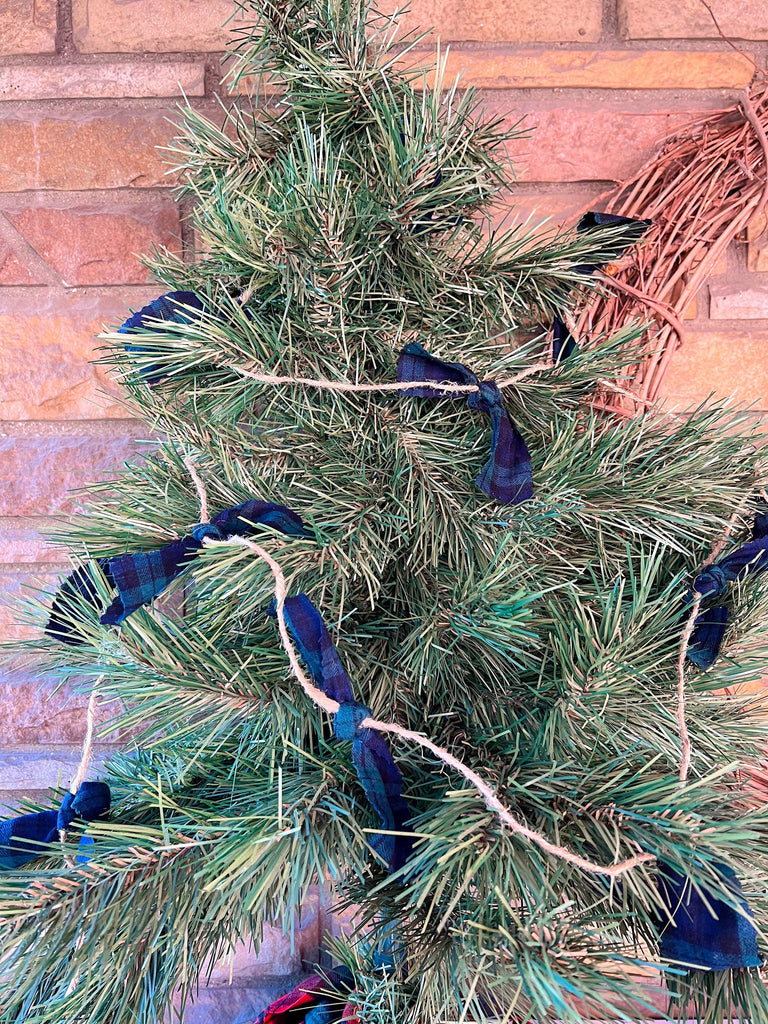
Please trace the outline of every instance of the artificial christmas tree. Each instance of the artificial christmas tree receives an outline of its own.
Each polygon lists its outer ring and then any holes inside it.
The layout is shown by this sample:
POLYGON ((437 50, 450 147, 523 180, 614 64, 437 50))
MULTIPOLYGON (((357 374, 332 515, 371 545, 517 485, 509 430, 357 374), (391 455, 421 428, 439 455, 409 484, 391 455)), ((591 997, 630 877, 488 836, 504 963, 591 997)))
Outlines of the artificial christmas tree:
POLYGON ((178 990, 184 1003, 219 954, 276 919, 290 929, 311 886, 328 885, 341 905, 357 907, 355 931, 331 947, 336 966, 268 1010, 265 1020, 284 1022, 578 1021, 591 1014, 636 1021, 653 1012, 648 966, 663 970, 675 1017, 692 996, 699 1021, 766 1020, 768 1001, 759 976, 759 930, 768 919, 766 813, 753 802, 749 778, 764 743, 763 702, 716 691, 760 674, 768 646, 763 638, 765 534, 758 516, 751 547, 739 547, 765 478, 750 417, 718 408, 618 419, 590 400, 636 358, 633 327, 616 336, 574 340, 568 328, 571 290, 641 237, 645 224, 591 215, 573 237, 489 227, 510 183, 501 124, 484 122, 472 93, 424 87, 420 72, 401 69, 413 40, 396 44, 393 23, 361 0, 245 3, 256 27, 240 31, 233 77, 254 87, 220 127, 187 108, 176 155, 199 246, 192 264, 160 252, 151 265, 167 293, 110 335, 107 359, 159 442, 110 486, 92 486, 81 515, 63 529, 79 564, 51 601, 32 602, 41 640, 22 648, 60 676, 98 680, 98 699, 120 702, 115 722, 136 732, 135 747, 107 764, 112 809, 92 817, 68 812, 5 825, 0 837, 10 863, 0 879, 2 1022, 108 1024, 158 1021, 178 990))

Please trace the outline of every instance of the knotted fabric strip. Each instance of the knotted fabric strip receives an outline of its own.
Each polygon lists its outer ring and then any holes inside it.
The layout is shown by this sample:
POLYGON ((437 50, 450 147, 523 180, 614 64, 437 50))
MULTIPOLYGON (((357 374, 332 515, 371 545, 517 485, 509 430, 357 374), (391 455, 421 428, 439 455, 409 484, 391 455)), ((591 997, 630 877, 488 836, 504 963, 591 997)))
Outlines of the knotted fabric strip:
MULTIPOLYGON (((82 603, 96 609, 99 605, 98 589, 89 567, 85 565, 80 566, 67 576, 58 589, 54 597, 49 618, 44 630, 45 634, 70 646, 80 646, 86 641, 75 626, 75 620, 79 619, 82 609, 82 603)), ((109 586, 113 584, 106 559, 102 559, 97 563, 109 586)))
POLYGON ((101 623, 107 625, 118 624, 140 607, 148 603, 162 592, 183 570, 202 548, 205 537, 221 540, 234 536, 246 536, 254 532, 257 525, 269 526, 288 536, 299 537, 311 537, 299 516, 284 506, 256 500, 249 500, 235 507, 227 509, 217 515, 209 523, 197 525, 191 534, 154 551, 124 555, 109 561, 108 568, 119 594, 101 617, 101 623))
POLYGON ((461 363, 449 363, 429 355, 418 343, 409 343, 400 353, 397 366, 397 378, 398 382, 425 381, 476 385, 479 391, 469 393, 444 391, 426 387, 415 387, 402 392, 406 396, 434 398, 465 398, 470 408, 486 413, 491 419, 491 454, 476 480, 477 486, 486 494, 503 504, 518 504, 533 497, 532 473, 529 450, 524 440, 511 421, 498 386, 492 381, 479 381, 475 374, 461 363))
POLYGON ((757 934, 751 913, 744 899, 741 885, 733 870, 723 863, 717 863, 712 866, 725 885, 734 894, 743 914, 704 887, 702 895, 694 889, 687 878, 669 865, 661 862, 658 881, 660 893, 672 916, 672 922, 665 925, 660 936, 660 953, 663 958, 696 970, 718 971, 759 967, 762 961, 758 948, 757 934))
MULTIPOLYGON (((627 249, 638 242, 647 228, 651 225, 651 221, 624 217, 611 214, 590 211, 582 216, 576 227, 577 233, 593 232, 606 228, 623 226, 625 230, 620 239, 607 240, 605 248, 607 262, 619 259, 627 249)), ((552 357, 556 363, 569 357, 573 352, 578 350, 578 346, 568 326, 560 316, 556 315, 553 319, 551 327, 552 333, 552 357)), ((605 267, 606 262, 578 265, 572 269, 579 274, 588 276, 605 267)))
MULTIPOLYGON (((411 819, 411 811, 402 794, 402 777, 393 759, 385 738, 374 730, 360 727, 360 723, 372 714, 368 708, 355 702, 351 683, 319 612, 304 594, 286 598, 284 605, 285 620, 299 653, 315 683, 326 695, 339 703, 340 707, 334 719, 334 732, 338 739, 352 742, 352 760, 365 794, 380 818, 383 831, 409 833, 406 823, 411 819)), ((390 872, 396 870, 404 864, 412 849, 413 835, 379 834, 372 839, 371 845, 387 864, 390 872)), ((272 616, 276 616, 274 603, 267 612, 272 616)))
MULTIPOLYGON (((109 584, 117 589, 118 594, 100 618, 101 623, 107 625, 119 624, 140 607, 154 599, 185 569, 201 550, 205 538, 225 539, 236 535, 246 536, 255 532, 258 526, 269 526, 290 537, 311 537, 299 516, 284 506, 252 499, 221 512, 208 523, 197 525, 190 534, 156 550, 123 555, 112 559, 99 561, 99 565, 109 584)), ((93 607, 98 607, 98 592, 88 567, 79 567, 64 580, 55 597, 44 633, 74 647, 84 642, 76 629, 77 603, 82 600, 93 607)))
POLYGON ((80 785, 75 795, 66 793, 58 810, 43 811, 17 817, 0 822, 0 870, 13 870, 38 857, 44 852, 44 845, 57 842, 60 833, 70 827, 75 820, 93 821, 103 816, 110 809, 111 795, 106 783, 95 781, 86 781, 80 785))
MULTIPOLYGON (((753 523, 752 539, 734 550, 723 558, 707 566, 693 581, 692 590, 686 599, 689 603, 698 593, 704 600, 722 596, 730 583, 764 571, 768 568, 768 506, 762 503, 755 515, 753 523)), ((710 668, 718 656, 728 621, 728 610, 725 605, 705 610, 698 616, 687 653, 688 658, 702 669, 710 668)))
MULTIPOLYGON (((125 321, 117 333, 128 334, 164 333, 161 322, 190 323, 196 318, 196 314, 205 311, 205 304, 199 296, 190 291, 174 291, 165 294, 152 301, 125 321)), ((165 377, 165 370, 161 367, 150 364, 139 370, 149 385, 157 383, 165 377)), ((140 355, 151 354, 153 350, 151 344, 140 344, 128 343, 124 346, 126 351, 140 355)))

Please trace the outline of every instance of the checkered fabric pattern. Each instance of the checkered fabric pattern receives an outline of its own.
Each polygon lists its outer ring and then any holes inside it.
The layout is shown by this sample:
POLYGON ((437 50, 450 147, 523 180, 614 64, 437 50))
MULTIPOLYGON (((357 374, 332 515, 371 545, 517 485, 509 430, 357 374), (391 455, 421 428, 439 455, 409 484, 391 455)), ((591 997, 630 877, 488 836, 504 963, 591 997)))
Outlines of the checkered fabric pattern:
POLYGON ((121 623, 132 613, 158 596, 190 563, 202 548, 204 538, 210 536, 220 539, 236 535, 245 536, 254 532, 257 525, 269 526, 288 536, 310 537, 299 516, 284 506, 262 501, 250 500, 224 511, 213 518, 210 524, 202 524, 189 535, 153 551, 129 554, 110 560, 108 569, 119 593, 101 617, 101 624, 112 625, 121 623))
POLYGON ((418 343, 409 343, 399 354, 397 369, 397 380, 402 382, 427 380, 442 383, 475 384, 480 391, 469 393, 440 391, 429 387, 415 387, 402 393, 414 397, 443 398, 465 397, 469 407, 487 414, 491 422, 491 448, 490 457, 476 479, 477 486, 486 494, 503 504, 518 504, 533 497, 532 471, 529 452, 526 443, 510 419, 505 407, 501 393, 493 381, 481 381, 463 364, 446 362, 429 355, 418 343))
MULTIPOLYGON (((411 811, 402 794, 402 777, 393 759, 385 737, 373 730, 359 727, 359 722, 370 714, 370 709, 354 701, 352 686, 319 612, 304 594, 285 599, 284 610, 286 624, 313 679, 326 695, 339 702, 341 706, 334 723, 336 738, 352 742, 352 759, 359 779, 369 801, 380 817, 383 833, 374 837, 370 843, 393 872, 404 864, 412 849, 413 839, 406 824, 411 817, 411 811), (400 832, 405 834, 393 835, 388 832, 400 832)), ((274 616, 276 611, 273 603, 268 613, 274 616)))
POLYGON ((662 863, 659 875, 659 890, 672 915, 672 922, 665 926, 660 937, 660 954, 664 959, 692 969, 717 971, 759 967, 762 962, 758 949, 757 934, 749 908, 744 900, 741 885, 733 870, 719 862, 713 866, 722 880, 735 897, 742 913, 712 893, 704 892, 705 899, 691 886, 688 880, 669 865, 662 863))
MULTIPOLYGON (((187 291, 174 291, 165 294, 152 301, 125 321, 120 328, 118 333, 127 334, 138 334, 163 333, 162 322, 191 323, 197 314, 203 312, 205 308, 203 301, 195 293, 187 291)), ((158 364, 142 365, 139 372, 148 384, 154 384, 164 379, 166 375, 164 368, 158 364)), ((151 338, 144 343, 126 343, 124 347, 127 352, 142 355, 153 353, 151 338)))

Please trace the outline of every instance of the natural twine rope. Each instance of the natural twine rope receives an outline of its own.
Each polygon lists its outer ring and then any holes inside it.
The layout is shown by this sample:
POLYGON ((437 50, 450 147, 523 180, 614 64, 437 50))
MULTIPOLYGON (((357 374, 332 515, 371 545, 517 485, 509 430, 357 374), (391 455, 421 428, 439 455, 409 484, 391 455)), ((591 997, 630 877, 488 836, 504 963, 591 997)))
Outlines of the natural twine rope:
MULTIPOLYGON (((426 737, 394 723, 387 723, 367 716, 359 726, 391 734, 429 749, 436 757, 460 773, 477 789, 486 804, 512 832, 529 840, 551 855, 574 865, 591 874, 617 877, 644 863, 656 861, 654 854, 644 853, 611 865, 602 865, 586 859, 564 847, 551 843, 545 836, 517 820, 500 800, 490 785, 479 775, 449 752, 426 737)), ((301 666, 290 636, 285 619, 284 605, 287 594, 287 582, 280 566, 266 550, 253 540, 236 536, 227 540, 203 539, 203 546, 210 547, 225 544, 234 544, 248 548, 267 564, 274 578, 276 614, 280 638, 292 671, 307 695, 314 703, 329 714, 338 712, 340 705, 312 683, 301 666)), ((191 460, 185 458, 185 463, 199 495, 202 509, 207 509, 206 489, 191 460)))
MULTIPOLYGON (((92 754, 93 739, 95 719, 96 701, 98 688, 104 677, 102 674, 94 683, 89 699, 86 711, 86 729, 83 744, 80 763, 77 770, 70 783, 70 794, 75 795, 83 782, 89 766, 92 754)), ((58 834, 62 844, 66 842, 66 829, 61 829, 58 834)))
MULTIPOLYGON (((413 381, 374 383, 358 383, 299 377, 273 375, 255 371, 231 363, 227 368, 258 382, 271 385, 293 384, 342 393, 369 393, 406 391, 412 389, 425 388, 452 393, 471 393, 480 391, 480 385, 429 381, 413 381)), ((552 368, 552 362, 540 362, 527 368, 516 375, 495 382, 499 390, 514 385, 534 374, 552 368)))

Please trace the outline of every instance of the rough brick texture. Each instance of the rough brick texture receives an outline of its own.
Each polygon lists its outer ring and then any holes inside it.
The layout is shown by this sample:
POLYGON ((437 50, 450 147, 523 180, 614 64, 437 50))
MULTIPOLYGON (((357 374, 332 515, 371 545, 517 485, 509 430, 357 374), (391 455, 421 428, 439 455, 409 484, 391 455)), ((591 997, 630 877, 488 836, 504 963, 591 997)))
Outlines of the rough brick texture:
POLYGON ((634 39, 657 39, 720 38, 720 32, 733 39, 764 40, 768 35, 768 7, 763 0, 710 0, 711 13, 700 0, 618 0, 619 20, 623 36, 634 39))
POLYGON ((10 299, 4 304, 8 311, 0 314, 0 377, 3 381, 0 397, 0 420, 23 421, 48 420, 93 420, 124 417, 127 413, 113 400, 118 391, 107 379, 102 369, 89 362, 99 356, 97 333, 120 323, 125 317, 128 307, 139 308, 156 293, 156 285, 139 289, 68 289, 63 296, 55 289, 30 289, 31 295, 10 299))
POLYGON ((0 435, 0 456, 8 478, 0 495, 0 516, 49 515, 70 512, 77 502, 69 492, 92 482, 113 478, 132 451, 131 440, 136 428, 130 425, 116 432, 50 434, 46 436, 18 435, 9 431, 0 435))
POLYGON ((676 353, 664 381, 663 396, 676 407, 688 407, 713 393, 721 399, 734 397, 741 403, 755 403, 759 407, 764 404, 768 393, 768 365, 763 358, 768 342, 768 329, 756 329, 743 325, 737 330, 692 330, 687 334, 685 343, 676 353))
POLYGON ((106 189, 122 187, 146 188, 171 183, 166 175, 167 166, 157 149, 170 141, 172 134, 165 111, 147 111, 116 109, 106 116, 99 111, 84 110, 73 116, 65 110, 58 116, 50 116, 41 110, 37 115, 0 119, 0 152, 4 153, 0 167, 0 193, 46 189, 106 189))
POLYGON ((185 96, 196 97, 204 95, 204 64, 200 61, 176 61, 153 64, 117 62, 111 64, 38 66, 32 65, 12 65, 0 68, 0 100, 57 100, 65 98, 144 98, 185 96))
POLYGON ((53 54, 56 48, 56 37, 57 7, 56 0, 3 0, 0 22, 0 57, 24 54, 53 54))
MULTIPOLYGON (((159 244, 183 253, 188 243, 161 148, 173 139, 172 109, 182 93, 211 117, 228 91, 218 81, 235 0, 0 0, 0 573, 0 639, 37 636, 34 626, 21 618, 13 602, 36 591, 45 597, 68 567, 68 552, 40 537, 73 507, 70 489, 114 476, 144 430, 130 423, 102 369, 92 365, 101 328, 118 324, 157 293, 137 256, 159 244)), ((514 0, 413 0, 404 28, 437 28, 414 55, 420 64, 435 38, 451 44, 446 79, 478 87, 490 113, 537 130, 508 145, 520 179, 511 221, 529 227, 549 217, 549 229, 572 225, 612 184, 636 172, 662 136, 697 114, 732 102, 749 82, 754 65, 768 62, 768 3, 764 0, 709 0, 721 30, 736 40, 736 51, 724 41, 702 0, 514 0)), ((768 409, 768 375, 762 358, 768 339, 768 215, 762 214, 721 262, 685 314, 688 337, 673 359, 664 394, 673 407, 687 407, 714 392, 768 409)), ((0 805, 40 795, 61 778, 66 781, 78 759, 84 697, 14 662, 0 671, 0 702, 7 740, 0 758, 0 805)), ((212 983, 185 1014, 185 1024, 222 1024, 252 1018, 267 1001, 298 978, 302 959, 314 960, 323 929, 338 933, 345 925, 314 899, 306 902, 304 928, 293 945, 275 928, 258 956, 246 948, 214 970, 212 983)))
MULTIPOLYGON (((692 52, 620 50, 525 49, 510 53, 474 49, 448 52, 446 79, 451 82, 461 74, 461 83, 488 89, 531 88, 658 89, 738 88, 748 85, 755 68, 747 56, 732 52, 692 52)), ((431 86, 435 76, 430 75, 428 81, 431 86)))

